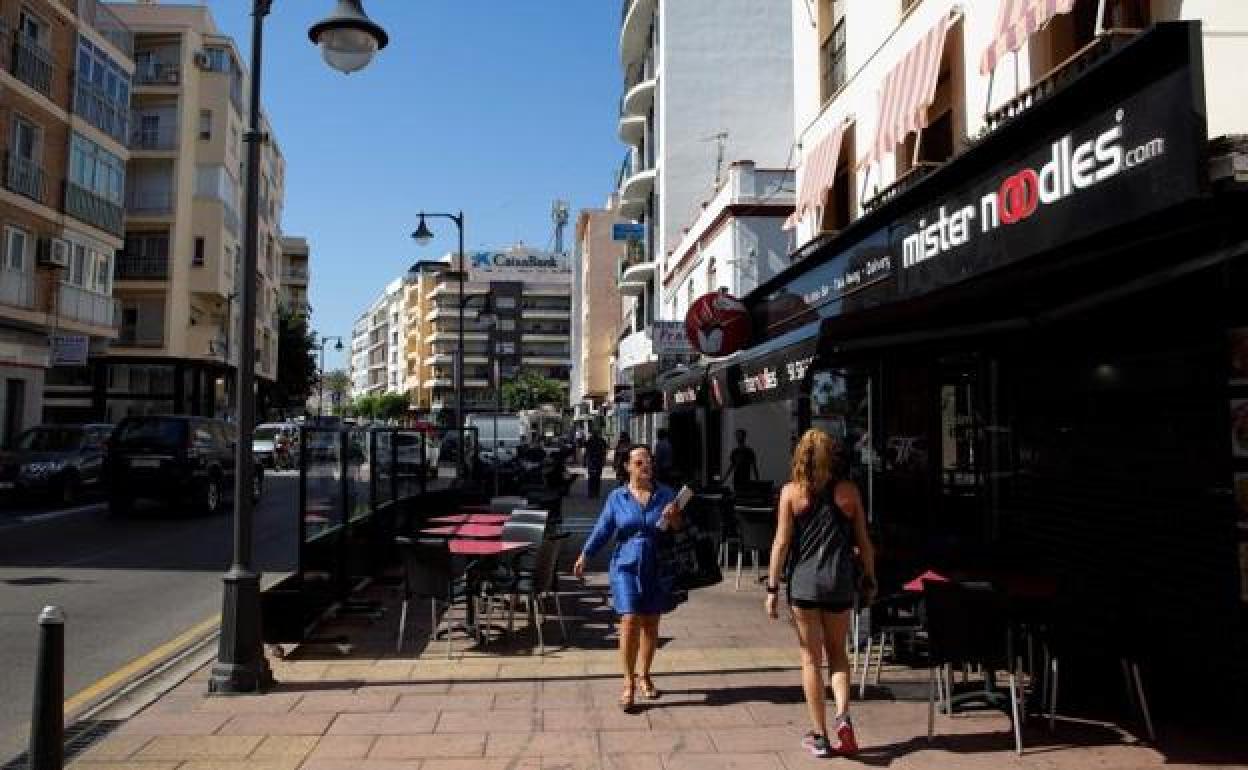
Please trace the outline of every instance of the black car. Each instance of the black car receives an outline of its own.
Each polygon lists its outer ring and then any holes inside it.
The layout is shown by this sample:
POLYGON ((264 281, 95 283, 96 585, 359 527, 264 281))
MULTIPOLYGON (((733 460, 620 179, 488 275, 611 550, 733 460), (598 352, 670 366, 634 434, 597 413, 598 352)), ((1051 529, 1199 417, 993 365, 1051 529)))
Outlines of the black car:
POLYGON ((0 495, 49 498, 66 506, 74 504, 83 494, 97 490, 103 486, 106 443, 113 426, 106 424, 42 425, 26 430, 16 438, 10 451, 0 452, 0 495))
MULTIPOLYGON (((136 498, 155 498, 171 502, 188 501, 202 512, 212 514, 224 509, 225 498, 233 494, 237 431, 233 425, 222 420, 188 416, 143 416, 125 418, 117 426, 110 439, 107 466, 110 512, 123 515, 131 509, 136 498)), ((253 501, 259 501, 263 486, 263 465, 254 459, 253 501)))

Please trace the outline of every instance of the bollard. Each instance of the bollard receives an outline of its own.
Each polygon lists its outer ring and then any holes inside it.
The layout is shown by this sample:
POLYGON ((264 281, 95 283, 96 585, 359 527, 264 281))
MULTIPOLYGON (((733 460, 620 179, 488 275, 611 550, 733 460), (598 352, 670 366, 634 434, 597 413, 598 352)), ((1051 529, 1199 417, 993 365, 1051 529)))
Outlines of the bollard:
POLYGON ((63 717, 64 685, 64 629, 65 615, 59 606, 45 606, 38 619, 40 634, 37 658, 29 759, 29 770, 61 770, 63 762, 64 730, 63 717))

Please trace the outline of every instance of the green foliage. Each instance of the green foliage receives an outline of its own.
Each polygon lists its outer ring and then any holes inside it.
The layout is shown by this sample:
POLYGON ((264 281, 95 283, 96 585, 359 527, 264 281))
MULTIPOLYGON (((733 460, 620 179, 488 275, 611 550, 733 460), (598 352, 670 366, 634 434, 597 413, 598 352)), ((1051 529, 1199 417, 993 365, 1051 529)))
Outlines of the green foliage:
POLYGON ((352 416, 370 419, 376 419, 379 408, 379 400, 377 396, 369 394, 360 397, 354 401, 349 410, 352 416))
POLYGON ((545 377, 535 372, 523 370, 513 380, 504 382, 502 389, 504 408, 508 411, 515 411, 535 409, 544 404, 552 405, 562 408, 567 407, 567 392, 559 381, 545 377))
POLYGON ((332 370, 324 374, 324 397, 326 401, 324 408, 324 414, 340 414, 345 410, 349 410, 348 396, 351 386, 350 376, 345 370, 332 370), (336 400, 334 394, 338 394, 336 400))
POLYGON ((378 398, 377 415, 380 420, 397 421, 405 417, 409 409, 411 401, 409 393, 385 393, 378 398))
POLYGON ((317 384, 316 340, 314 335, 308 328, 306 318, 283 311, 279 314, 277 375, 272 391, 272 403, 275 408, 284 412, 291 411, 303 412, 305 403, 317 384))

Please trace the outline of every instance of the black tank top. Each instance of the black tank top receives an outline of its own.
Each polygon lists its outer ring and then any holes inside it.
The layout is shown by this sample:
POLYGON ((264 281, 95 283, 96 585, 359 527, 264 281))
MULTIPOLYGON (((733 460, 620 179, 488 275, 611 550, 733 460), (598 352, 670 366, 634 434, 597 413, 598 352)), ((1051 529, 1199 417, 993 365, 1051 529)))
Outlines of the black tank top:
POLYGON ((854 554, 854 545, 848 518, 835 502, 832 487, 827 487, 812 501, 806 513, 794 516, 795 534, 788 561, 788 592, 790 599, 815 602, 852 602, 857 591, 857 566, 854 554))

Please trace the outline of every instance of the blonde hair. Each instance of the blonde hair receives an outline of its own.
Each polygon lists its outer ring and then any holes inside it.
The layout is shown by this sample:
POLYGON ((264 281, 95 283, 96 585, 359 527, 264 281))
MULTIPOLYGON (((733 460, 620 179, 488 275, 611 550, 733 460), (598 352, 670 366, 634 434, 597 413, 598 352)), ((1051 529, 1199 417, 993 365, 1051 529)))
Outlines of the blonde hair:
POLYGON ((808 494, 816 494, 838 479, 837 471, 840 457, 840 444, 835 438, 823 430, 811 428, 804 433, 794 451, 791 469, 791 481, 803 486, 808 494))

